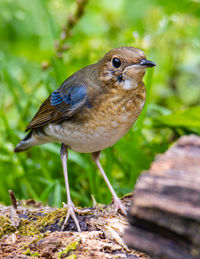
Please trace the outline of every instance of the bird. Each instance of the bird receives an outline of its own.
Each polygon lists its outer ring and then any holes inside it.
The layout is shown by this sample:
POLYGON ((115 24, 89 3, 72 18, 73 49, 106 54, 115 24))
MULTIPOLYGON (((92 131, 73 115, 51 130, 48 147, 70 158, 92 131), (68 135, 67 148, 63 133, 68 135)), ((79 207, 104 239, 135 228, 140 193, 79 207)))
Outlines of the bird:
POLYGON ((81 153, 91 153, 92 159, 96 164, 108 187, 112 195, 115 211, 126 215, 126 210, 113 188, 100 163, 100 152, 104 149, 113 145, 122 137, 127 133, 139 116, 145 104, 146 92, 143 80, 144 75, 147 68, 156 66, 154 62, 147 60, 143 51, 137 48, 131 47, 118 47, 109 51, 97 62, 81 69, 64 81, 57 90, 53 91, 51 95, 43 102, 38 111, 25 129, 26 135, 15 148, 13 152, 19 152, 24 151, 34 146, 52 142, 57 142, 61 144, 60 155, 64 175, 67 198, 67 214, 62 229, 67 225, 70 216, 76 225, 77 231, 81 231, 80 225, 76 215, 80 210, 76 208, 71 198, 69 185, 67 164, 68 154, 68 149, 81 153))

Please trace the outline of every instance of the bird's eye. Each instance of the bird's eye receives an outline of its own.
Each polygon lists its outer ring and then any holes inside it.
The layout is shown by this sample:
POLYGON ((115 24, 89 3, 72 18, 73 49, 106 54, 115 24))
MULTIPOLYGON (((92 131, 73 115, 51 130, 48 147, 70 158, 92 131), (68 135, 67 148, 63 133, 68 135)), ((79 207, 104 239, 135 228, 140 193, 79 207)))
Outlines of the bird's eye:
POLYGON ((119 59, 115 57, 112 59, 112 64, 114 68, 119 68, 121 66, 121 62, 120 59, 119 59))

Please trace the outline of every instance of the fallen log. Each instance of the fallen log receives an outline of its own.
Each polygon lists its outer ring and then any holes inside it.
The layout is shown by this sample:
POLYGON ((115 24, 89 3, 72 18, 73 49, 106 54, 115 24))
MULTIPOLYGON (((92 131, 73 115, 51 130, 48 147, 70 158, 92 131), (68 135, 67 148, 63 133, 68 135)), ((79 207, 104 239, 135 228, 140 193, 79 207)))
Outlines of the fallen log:
POLYGON ((129 248, 133 248, 146 253, 153 258, 191 259, 200 258, 200 137, 193 135, 181 137, 174 146, 173 146, 164 154, 158 156, 156 160, 152 163, 150 170, 141 174, 136 184, 134 197, 132 199, 132 205, 129 212, 129 221, 131 225, 124 235, 124 239, 129 248))

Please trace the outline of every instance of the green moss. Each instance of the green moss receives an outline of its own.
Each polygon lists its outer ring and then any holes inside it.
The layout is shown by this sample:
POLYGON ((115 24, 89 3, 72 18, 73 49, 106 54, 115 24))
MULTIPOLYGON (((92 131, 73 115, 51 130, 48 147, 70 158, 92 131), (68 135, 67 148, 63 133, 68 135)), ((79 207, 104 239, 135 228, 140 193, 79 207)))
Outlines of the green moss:
POLYGON ((30 221, 27 219, 22 219, 20 222, 20 224, 18 228, 19 234, 23 236, 32 236, 40 233, 39 231, 39 227, 38 230, 36 226, 38 226, 37 221, 36 222, 32 221, 30 221))
MULTIPOLYGON (((65 248, 61 251, 59 252, 58 257, 58 258, 62 258, 62 255, 67 254, 71 251, 74 251, 76 249, 80 242, 80 240, 78 240, 74 242, 68 244, 66 248, 65 248)), ((71 256, 65 257, 71 259, 75 259, 76 257, 76 255, 74 254, 69 255, 71 256)))
POLYGON ((42 233, 41 235, 41 232, 38 236, 37 234, 37 237, 30 242, 28 242, 24 244, 23 243, 22 249, 25 250, 26 249, 31 245, 38 242, 39 240, 43 239, 48 236, 49 232, 45 232, 44 234, 42 233))
POLYGON ((43 216, 38 216, 34 214, 30 214, 29 217, 29 219, 21 219, 18 229, 20 235, 30 236, 38 234, 47 226, 53 224, 59 219, 59 224, 61 224, 64 219, 66 215, 66 209, 62 209, 64 208, 60 209, 59 209, 46 213, 45 212, 43 216))
POLYGON ((67 257, 65 258, 68 259, 76 259, 76 255, 74 254, 72 254, 67 257))
POLYGON ((28 247, 27 250, 21 254, 32 256, 35 257, 39 257, 39 253, 37 251, 35 252, 31 252, 31 251, 28 247))
POLYGON ((9 218, 8 217, 0 216, 0 239, 3 235, 13 233, 17 230, 19 234, 19 235, 26 236, 32 236, 36 235, 41 234, 46 226, 54 224, 57 221, 59 225, 62 223, 65 217, 67 212, 67 208, 60 208, 62 209, 52 210, 53 211, 47 213, 43 212, 40 212, 44 214, 42 216, 38 215, 34 212, 29 212, 28 217, 29 218, 22 218, 20 219, 20 223, 17 229, 13 226, 9 218))
POLYGON ((16 229, 11 223, 9 218, 8 217, 0 216, 0 239, 3 235, 12 233, 16 231, 16 229))

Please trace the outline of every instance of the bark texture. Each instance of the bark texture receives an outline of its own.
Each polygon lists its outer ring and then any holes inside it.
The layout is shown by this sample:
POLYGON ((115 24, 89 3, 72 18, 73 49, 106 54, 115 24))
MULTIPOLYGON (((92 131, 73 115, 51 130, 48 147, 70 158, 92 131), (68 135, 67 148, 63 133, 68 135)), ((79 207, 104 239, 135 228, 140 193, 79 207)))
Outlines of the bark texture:
POLYGON ((150 170, 141 174, 137 182, 135 189, 135 194, 132 201, 132 205, 129 212, 129 221, 131 225, 124 235, 124 240, 129 247, 145 252, 154 258, 171 259, 185 259, 200 258, 200 137, 193 135, 181 137, 166 153, 158 156, 156 160, 152 163, 150 170))

